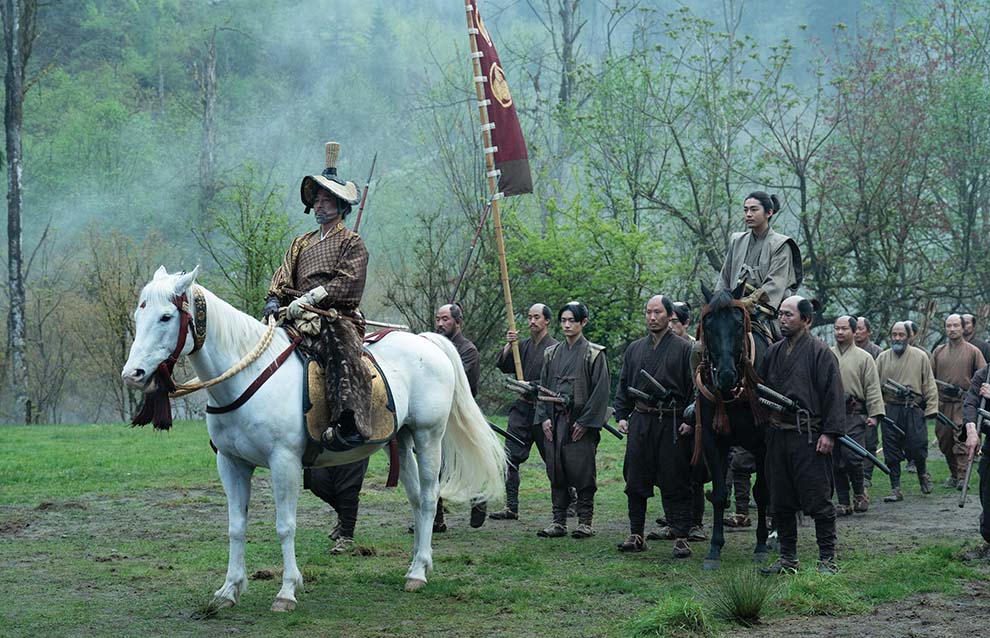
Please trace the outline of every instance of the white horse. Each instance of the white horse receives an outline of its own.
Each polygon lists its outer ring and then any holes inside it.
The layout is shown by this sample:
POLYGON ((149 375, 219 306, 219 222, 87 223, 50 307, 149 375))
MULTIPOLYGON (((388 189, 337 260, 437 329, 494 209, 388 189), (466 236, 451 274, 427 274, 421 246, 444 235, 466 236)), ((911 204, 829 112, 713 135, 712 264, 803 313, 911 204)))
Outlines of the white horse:
MULTIPOLYGON (((412 508, 415 526, 413 560, 407 572, 405 588, 409 592, 423 587, 432 568, 432 527, 438 495, 455 503, 480 499, 497 502, 504 498, 505 453, 472 397, 459 355, 447 339, 437 334, 392 332, 369 347, 391 386, 399 429, 400 477, 412 508)), ((245 534, 252 473, 258 467, 270 467, 276 507, 276 529, 281 545, 284 569, 282 585, 272 606, 273 612, 293 610, 303 579, 296 562, 294 539, 304 451, 307 440, 302 409, 303 364, 291 355, 243 406, 225 414, 207 414, 207 430, 217 449, 217 467, 228 501, 229 560, 225 583, 214 593, 214 603, 223 606, 235 605, 247 586, 245 534)), ((267 328, 261 322, 238 310, 194 282, 198 272, 170 274, 161 266, 142 292, 135 314, 135 338, 121 376, 126 383, 150 393, 155 385, 154 372, 180 344, 181 299, 192 301, 194 290, 204 295, 207 311, 206 332, 202 347, 193 353, 193 338, 186 339, 179 355, 187 355, 199 379, 213 378, 227 371, 257 344, 267 328)), ((256 361, 228 380, 208 389, 210 406, 228 406, 291 344, 283 330, 276 330, 270 346, 256 361)), ((377 450, 364 447, 344 453, 322 452, 314 465, 329 466, 357 461, 377 450)), ((188 332, 193 332, 194 322, 190 318, 188 332)))

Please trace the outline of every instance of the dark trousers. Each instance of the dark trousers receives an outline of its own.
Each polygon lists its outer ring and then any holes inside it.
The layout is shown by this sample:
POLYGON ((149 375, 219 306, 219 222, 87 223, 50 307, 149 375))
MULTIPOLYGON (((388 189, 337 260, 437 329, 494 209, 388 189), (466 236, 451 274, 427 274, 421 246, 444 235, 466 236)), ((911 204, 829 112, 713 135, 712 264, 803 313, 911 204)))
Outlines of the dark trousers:
POLYGON ((577 441, 572 440, 570 417, 564 414, 558 414, 555 419, 553 431, 553 441, 546 444, 547 475, 550 480, 553 521, 562 525, 566 525, 566 511, 570 502, 569 488, 573 487, 577 494, 576 506, 579 523, 591 525, 594 511, 594 495, 597 490, 596 471, 596 454, 601 432, 597 429, 590 429, 577 441))
POLYGON ((765 465, 768 473, 770 492, 770 511, 778 532, 781 557, 793 560, 797 558, 797 512, 801 511, 815 520, 820 559, 834 558, 836 542, 835 508, 832 502, 832 462, 829 456, 816 452, 818 434, 812 434, 810 443, 808 433, 768 427, 766 432, 767 454, 765 465))
POLYGON ((980 524, 980 531, 981 535, 986 542, 990 544, 990 516, 987 511, 990 506, 990 445, 985 445, 983 451, 983 455, 980 459, 978 469, 978 473, 980 478, 979 485, 979 494, 981 505, 981 511, 979 520, 980 524))
POLYGON ((884 422, 882 426, 884 461, 891 471, 890 478, 892 489, 899 489, 901 484, 901 461, 905 459, 915 462, 919 477, 927 472, 926 463, 928 451, 927 430, 922 410, 917 407, 886 403, 886 416, 896 423, 905 434, 897 433, 884 422))
POLYGON ((653 486, 659 486, 666 519, 676 537, 681 538, 688 536, 694 514, 694 492, 690 462, 691 448, 690 438, 677 435, 676 424, 669 414, 664 416, 634 412, 629 419, 629 430, 623 467, 623 474, 626 484, 631 533, 642 535, 644 531, 647 499, 653 496, 653 486))
MULTIPOLYGON (((837 442, 832 454, 836 493, 840 504, 850 505, 850 486, 854 495, 861 495, 864 491, 863 459, 837 442)), ((864 416, 860 414, 846 414, 847 435, 861 445, 865 445, 866 421, 864 416)))
POLYGON ((306 469, 304 483, 309 490, 333 508, 337 514, 341 537, 353 538, 359 506, 359 495, 369 464, 369 458, 345 465, 320 468, 306 469))
POLYGON ((542 460, 545 459, 545 449, 546 439, 539 425, 532 425, 534 408, 526 403, 517 401, 510 409, 508 417, 508 432, 522 441, 523 446, 510 438, 506 439, 505 449, 508 462, 506 478, 506 507, 513 512, 518 512, 520 479, 519 468, 528 460, 533 445, 535 444, 542 460))
MULTIPOLYGON (((962 481, 969 461, 964 442, 958 440, 954 428, 936 421, 935 432, 939 447, 945 458, 950 472, 950 477, 962 481)), ((962 406, 960 401, 944 402, 940 401, 940 411, 956 423, 962 423, 962 406)))
MULTIPOLYGON (((864 438, 864 447, 875 456, 876 456, 879 445, 879 425, 870 426, 868 424, 865 429, 864 438)), ((872 481, 874 467, 873 463, 864 461, 863 464, 863 470, 864 480, 872 481)))
POLYGON ((730 456, 727 483, 728 494, 735 494, 735 510, 737 514, 748 515, 751 491, 751 480, 756 471, 756 460, 754 454, 742 447, 733 447, 730 451, 730 456))

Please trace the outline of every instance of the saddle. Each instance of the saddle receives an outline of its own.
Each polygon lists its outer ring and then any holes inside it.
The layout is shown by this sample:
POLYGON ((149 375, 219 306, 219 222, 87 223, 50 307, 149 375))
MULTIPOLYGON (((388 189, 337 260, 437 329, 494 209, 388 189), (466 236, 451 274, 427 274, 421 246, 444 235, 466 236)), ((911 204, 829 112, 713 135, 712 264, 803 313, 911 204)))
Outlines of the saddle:
MULTIPOLYGON (((348 447, 346 439, 342 440, 342 449, 367 444, 379 444, 388 442, 395 436, 398 426, 394 403, 391 391, 383 372, 369 352, 365 350, 362 357, 362 363, 368 367, 372 380, 371 405, 369 424, 370 434, 367 439, 356 440, 348 447)), ((315 359, 309 358, 306 362, 307 381, 303 407, 305 415, 307 434, 313 442, 320 442, 322 433, 329 427, 336 424, 328 423, 328 408, 326 398, 325 370, 315 359)))

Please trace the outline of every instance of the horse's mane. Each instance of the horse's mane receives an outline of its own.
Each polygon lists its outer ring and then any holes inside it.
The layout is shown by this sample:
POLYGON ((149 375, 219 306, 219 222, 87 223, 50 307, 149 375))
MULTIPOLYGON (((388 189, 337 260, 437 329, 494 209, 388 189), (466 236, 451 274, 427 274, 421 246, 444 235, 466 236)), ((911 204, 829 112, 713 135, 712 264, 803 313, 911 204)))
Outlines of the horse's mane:
MULTIPOLYGON (((229 352, 246 352, 251 350, 257 343, 264 330, 264 325, 256 319, 234 307, 201 285, 195 284, 203 293, 206 299, 207 311, 207 330, 206 339, 214 344, 218 350, 229 352)), ((195 322, 195 312, 191 313, 195 322)))
POLYGON ((741 304, 736 301, 730 291, 726 290, 722 290, 714 294, 702 310, 702 316, 734 306, 741 307, 741 304))

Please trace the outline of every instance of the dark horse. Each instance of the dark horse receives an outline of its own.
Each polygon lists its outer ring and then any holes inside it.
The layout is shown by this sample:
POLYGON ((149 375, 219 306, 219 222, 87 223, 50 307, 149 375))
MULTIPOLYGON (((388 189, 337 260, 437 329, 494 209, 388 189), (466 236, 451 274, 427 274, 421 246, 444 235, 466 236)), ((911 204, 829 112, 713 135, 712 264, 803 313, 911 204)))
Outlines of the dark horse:
POLYGON ((740 446, 753 453, 756 460, 756 481, 752 492, 757 505, 757 540, 753 557, 754 562, 765 563, 769 556, 766 510, 768 492, 764 470, 766 452, 764 435, 765 411, 759 403, 756 386, 759 381, 756 370, 768 347, 768 341, 762 333, 751 330, 750 319, 739 299, 744 291, 741 285, 731 292, 723 291, 714 294, 702 283, 702 290, 706 303, 701 315, 699 338, 703 343, 701 361, 695 379, 698 391, 696 421, 702 427, 696 427, 693 463, 697 463, 703 453, 713 484, 710 496, 714 511, 713 530, 709 552, 704 562, 705 571, 720 568, 721 550, 725 543, 723 516, 729 504, 726 480, 730 447, 740 446))

